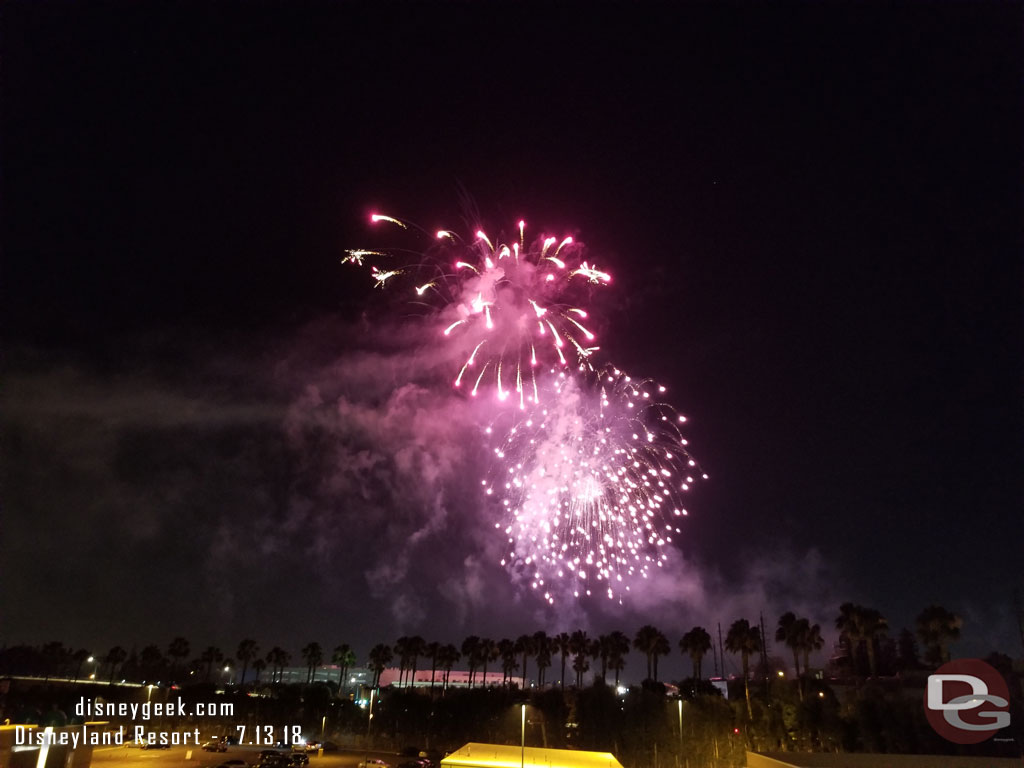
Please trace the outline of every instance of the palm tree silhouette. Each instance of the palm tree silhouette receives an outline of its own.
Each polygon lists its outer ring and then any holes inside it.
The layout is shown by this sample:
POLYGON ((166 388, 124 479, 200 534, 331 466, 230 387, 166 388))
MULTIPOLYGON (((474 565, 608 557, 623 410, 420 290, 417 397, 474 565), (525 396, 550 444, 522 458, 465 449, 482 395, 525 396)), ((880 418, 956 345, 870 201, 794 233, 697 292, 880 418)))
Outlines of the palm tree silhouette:
POLYGON ((513 672, 518 669, 518 663, 516 659, 517 650, 515 641, 505 638, 498 641, 497 645, 501 661, 503 676, 502 686, 508 689, 513 672))
POLYGON ((557 635, 553 638, 554 644, 561 656, 561 672, 560 685, 563 692, 565 685, 565 674, 566 660, 571 651, 570 634, 563 632, 557 635))
POLYGON ((533 636, 524 634, 518 637, 515 642, 516 651, 522 655, 522 678, 523 684, 522 686, 524 690, 528 687, 527 678, 527 665, 528 657, 535 654, 536 650, 533 636))
POLYGON ((704 627, 696 626, 682 636, 679 642, 681 652, 689 655, 693 666, 693 676, 695 680, 703 678, 701 669, 703 656, 712 648, 710 635, 704 627))
POLYGON ((587 634, 584 630, 576 630, 571 634, 569 643, 570 651, 573 656, 573 669, 576 673, 576 688, 582 687, 582 674, 589 669, 589 663, 585 658, 591 654, 591 641, 587 634))
POLYGON ((179 665, 180 661, 188 657, 190 653, 190 644, 184 637, 176 637, 169 645, 167 653, 173 659, 172 666, 172 678, 177 679, 179 665))
POLYGON ((213 664, 222 662, 224 658, 223 652, 218 647, 210 646, 200 655, 200 660, 205 666, 205 680, 209 682, 213 664))
POLYGON ((251 639, 244 639, 240 642, 236 652, 236 659, 242 663, 242 671, 239 680, 239 684, 244 684, 247 671, 250 663, 259 653, 259 649, 255 640, 251 639))
POLYGON ((252 666, 256 674, 255 676, 254 683, 258 684, 260 680, 261 674, 267 665, 267 662, 262 658, 258 657, 252 661, 252 666))
POLYGON ((307 684, 312 683, 315 677, 315 668, 322 663, 322 649, 319 643, 315 642, 310 642, 301 650, 301 654, 307 666, 307 684))
POLYGON ((546 669, 551 666, 552 640, 544 631, 536 631, 532 637, 535 660, 538 671, 538 686, 543 687, 546 681, 546 669))
POLYGON ((347 681, 347 671, 356 663, 357 659, 356 655, 352 649, 348 644, 343 643, 335 647, 332 656, 332 663, 339 665, 339 695, 343 693, 345 689, 347 681))
POLYGON ((482 664, 482 685, 486 688, 488 683, 486 678, 488 663, 499 659, 500 652, 497 643, 493 640, 488 638, 484 638, 480 640, 479 653, 482 664))
POLYGON ((941 606, 931 604, 916 617, 916 633, 921 642, 925 647, 925 661, 933 665, 937 666, 949 661, 948 643, 958 640, 963 623, 962 618, 941 606))
POLYGON ((476 669, 479 663, 481 639, 478 636, 472 635, 465 638, 462 643, 461 650, 462 655, 465 659, 468 667, 469 675, 468 684, 471 689, 473 686, 476 669))
POLYGON ((392 649, 388 645, 382 644, 378 644, 371 649, 369 655, 369 667, 374 673, 373 683, 372 688, 378 688, 381 675, 384 670, 391 661, 393 657, 392 649))
POLYGON ((749 687, 749 661, 750 655, 757 653, 761 650, 761 639, 759 627, 752 627, 746 619, 738 619, 730 626, 725 641, 725 648, 732 653, 736 653, 741 656, 746 704, 749 720, 753 719, 749 687))
POLYGON ((645 625, 638 630, 634 640, 634 647, 646 655, 648 678, 657 681, 657 665, 659 656, 666 655, 670 652, 670 647, 666 636, 652 625, 645 625))

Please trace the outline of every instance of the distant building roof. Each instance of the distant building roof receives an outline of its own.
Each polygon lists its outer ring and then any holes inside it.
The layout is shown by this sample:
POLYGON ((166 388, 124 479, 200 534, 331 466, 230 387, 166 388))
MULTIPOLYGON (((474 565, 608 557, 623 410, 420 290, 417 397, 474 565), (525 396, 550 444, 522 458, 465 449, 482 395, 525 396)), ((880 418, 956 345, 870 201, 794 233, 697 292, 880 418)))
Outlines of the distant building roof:
POLYGON ((518 768, 522 765, 549 768, 622 768, 621 764, 611 753, 574 750, 527 747, 523 750, 520 746, 515 746, 481 743, 469 743, 442 759, 441 764, 447 768, 518 768))

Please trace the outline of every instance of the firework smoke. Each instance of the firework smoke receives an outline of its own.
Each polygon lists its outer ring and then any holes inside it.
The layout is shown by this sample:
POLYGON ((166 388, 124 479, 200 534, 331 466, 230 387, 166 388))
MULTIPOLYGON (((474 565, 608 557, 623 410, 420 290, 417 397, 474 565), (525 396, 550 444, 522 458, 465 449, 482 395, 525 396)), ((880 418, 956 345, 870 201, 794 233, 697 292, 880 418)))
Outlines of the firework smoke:
MULTIPOLYGON (((468 241, 450 230, 439 230, 427 253, 393 250, 348 250, 342 262, 368 267, 375 287, 395 289, 424 311, 427 331, 462 354, 452 385, 472 396, 493 384, 498 410, 486 431, 492 443, 493 468, 480 484, 501 519, 493 526, 508 538, 502 565, 552 603, 566 589, 575 597, 601 594, 616 600, 667 562, 666 548, 681 531, 678 524, 687 513, 680 498, 702 474, 688 452, 680 428, 685 419, 663 400, 664 388, 648 380, 636 380, 614 367, 597 368, 592 360, 598 349, 583 306, 592 287, 608 285, 612 277, 582 258, 582 248, 570 237, 543 237, 527 246, 524 221, 518 223, 518 238, 508 244, 479 230, 468 241), (519 410, 503 407, 510 398, 519 410)), ((393 217, 375 214, 370 219, 428 236, 420 227, 393 217)))

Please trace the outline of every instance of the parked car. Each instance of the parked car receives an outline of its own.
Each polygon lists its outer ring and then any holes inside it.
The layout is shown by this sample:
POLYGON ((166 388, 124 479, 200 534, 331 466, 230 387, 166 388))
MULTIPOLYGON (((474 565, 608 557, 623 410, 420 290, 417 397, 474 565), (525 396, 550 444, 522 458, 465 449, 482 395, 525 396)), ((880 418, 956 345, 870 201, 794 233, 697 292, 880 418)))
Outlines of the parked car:
POLYGON ((358 768, 391 768, 390 764, 382 759, 374 758, 368 758, 358 764, 358 768))
POLYGON ((201 745, 204 751, 217 752, 226 752, 227 748, 227 744, 225 742, 217 740, 210 740, 201 745))
POLYGON ((324 752, 336 752, 339 748, 337 744, 329 741, 324 741, 321 746, 324 752))
POLYGON ((166 743, 162 743, 158 742, 147 742, 142 745, 141 749, 170 749, 170 744, 166 743))

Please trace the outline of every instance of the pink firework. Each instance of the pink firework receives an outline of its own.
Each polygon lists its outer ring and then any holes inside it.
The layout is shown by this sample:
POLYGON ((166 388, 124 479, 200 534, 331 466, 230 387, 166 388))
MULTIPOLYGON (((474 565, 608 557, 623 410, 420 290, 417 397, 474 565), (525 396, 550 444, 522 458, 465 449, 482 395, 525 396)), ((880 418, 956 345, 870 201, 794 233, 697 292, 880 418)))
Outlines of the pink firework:
POLYGON ((487 429, 497 443, 493 449, 495 469, 482 483, 486 494, 501 506, 503 521, 495 525, 507 535, 507 553, 501 563, 530 583, 550 603, 567 590, 575 596, 604 593, 609 599, 620 599, 638 579, 644 579, 667 559, 664 548, 670 545, 686 512, 682 498, 698 479, 707 479, 688 452, 681 428, 686 419, 662 400, 665 389, 648 380, 635 380, 615 368, 594 371, 554 371, 542 380, 544 404, 535 405, 509 429, 487 429))
MULTIPOLYGON (((410 258, 402 257, 408 251, 348 250, 343 262, 367 266, 376 286, 404 292, 410 301, 430 308, 430 322, 436 325, 439 340, 461 356, 453 378, 453 386, 467 389, 474 397, 484 386, 492 384, 498 400, 514 399, 522 409, 541 400, 536 371, 548 366, 568 367, 586 362, 597 349, 596 338, 583 307, 593 288, 609 284, 611 276, 583 258, 583 248, 570 237, 542 236, 527 244, 524 221, 518 222, 517 237, 508 242, 491 238, 481 229, 467 240, 449 230, 436 231, 431 248, 410 258)), ((370 220, 427 233, 406 221, 375 213, 370 220)))

